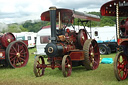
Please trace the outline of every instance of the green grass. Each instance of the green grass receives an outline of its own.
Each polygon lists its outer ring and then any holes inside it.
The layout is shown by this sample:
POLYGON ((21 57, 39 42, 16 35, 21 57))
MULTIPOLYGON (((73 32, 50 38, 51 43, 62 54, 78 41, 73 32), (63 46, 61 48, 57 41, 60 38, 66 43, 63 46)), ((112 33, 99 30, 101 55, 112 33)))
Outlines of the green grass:
MULTIPOLYGON (((83 68, 82 66, 73 68, 72 74, 71 76, 66 78, 64 77, 63 76, 61 71, 57 69, 51 70, 53 69, 47 68, 45 71, 45 75, 41 77, 35 77, 34 73, 33 72, 34 57, 35 55, 31 53, 36 50, 35 48, 33 49, 29 49, 30 54, 29 59, 27 66, 20 68, 13 69, 9 68, 0 68, 0 85, 124 85, 128 84, 128 79, 125 80, 120 82, 115 79, 113 68, 113 64, 100 64, 98 69, 89 71, 85 70, 84 66, 83 68)), ((116 54, 114 53, 115 54, 107 55, 101 55, 101 58, 114 58, 116 54)))

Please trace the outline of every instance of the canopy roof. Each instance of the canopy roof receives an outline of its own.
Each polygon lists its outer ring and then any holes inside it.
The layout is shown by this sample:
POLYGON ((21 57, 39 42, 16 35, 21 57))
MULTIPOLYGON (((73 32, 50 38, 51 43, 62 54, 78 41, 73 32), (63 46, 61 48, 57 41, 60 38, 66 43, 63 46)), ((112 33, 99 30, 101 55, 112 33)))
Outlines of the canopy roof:
POLYGON ((101 11, 101 15, 104 16, 116 16, 116 4, 119 4, 119 16, 122 17, 127 17, 128 15, 128 0, 112 0, 102 5, 100 11, 101 11))
MULTIPOLYGON (((75 10, 65 9, 56 9, 56 20, 58 23, 59 19, 59 11, 60 13, 60 18, 62 22, 68 22, 69 19, 71 23, 73 19, 73 18, 77 18, 89 20, 96 21, 100 21, 100 20, 99 16, 94 15, 90 14, 86 14, 81 12, 73 11, 75 10)), ((46 21, 50 21, 50 15, 49 11, 50 13, 49 9, 48 11, 42 13, 41 16, 41 20, 46 21)))

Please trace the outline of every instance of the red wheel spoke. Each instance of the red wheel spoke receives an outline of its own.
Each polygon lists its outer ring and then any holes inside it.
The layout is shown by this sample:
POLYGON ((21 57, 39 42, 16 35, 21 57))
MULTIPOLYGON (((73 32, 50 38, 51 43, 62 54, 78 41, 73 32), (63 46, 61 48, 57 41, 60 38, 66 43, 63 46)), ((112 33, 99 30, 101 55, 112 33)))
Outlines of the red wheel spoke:
POLYGON ((26 58, 25 57, 27 56, 20 55, 20 57, 26 58))
POLYGON ((39 63, 41 62, 37 61, 38 64, 41 64, 39 63))
POLYGON ((28 53, 26 52, 22 53, 19 54, 22 54, 23 55, 28 53))
POLYGON ((16 53, 17 53, 16 48, 12 47, 16 53))
POLYGON ((16 59, 16 55, 14 58, 10 59, 10 61, 12 61, 16 59))
POLYGON ((24 59, 20 57, 19 58, 19 59, 25 62, 25 59, 24 59))
POLYGON ((24 50, 22 49, 19 53, 21 54, 24 50))
POLYGON ((19 49, 20 49, 18 44, 18 51, 19 53, 19 49))
POLYGON ((12 61, 14 66, 16 63, 15 59, 12 61))
POLYGON ((16 62, 17 63, 19 63, 19 59, 17 57, 16 62))
POLYGON ((9 53, 10 55, 14 55, 15 57, 16 53, 9 53))
POLYGON ((69 73, 66 75, 70 76, 72 71, 72 69, 69 69, 67 72, 69 73))
POLYGON ((14 57, 15 56, 16 56, 15 54, 14 56, 10 56, 10 59, 14 57))

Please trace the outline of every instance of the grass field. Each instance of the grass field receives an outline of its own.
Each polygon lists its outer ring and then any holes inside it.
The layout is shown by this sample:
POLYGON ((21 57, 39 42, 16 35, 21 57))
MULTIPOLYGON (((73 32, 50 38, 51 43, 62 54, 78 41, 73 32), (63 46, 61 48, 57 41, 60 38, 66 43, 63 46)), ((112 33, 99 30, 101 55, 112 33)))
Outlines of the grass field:
MULTIPOLYGON (((33 72, 34 57, 35 55, 31 53, 33 52, 37 49, 33 48, 35 49, 29 49, 30 57, 29 55, 29 60, 27 66, 20 68, 15 69, 7 68, 0 68, 0 85, 124 85, 128 84, 128 79, 127 79, 123 81, 117 81, 114 75, 113 66, 113 64, 100 64, 98 69, 89 71, 85 70, 84 66, 83 68, 82 66, 73 68, 72 74, 71 76, 66 78, 64 77, 63 76, 61 71, 57 69, 54 70, 50 69, 46 69, 45 71, 45 75, 41 77, 36 78, 33 72)), ((102 55, 101 58, 107 57, 108 58, 114 58, 116 54, 114 53, 115 54, 107 55, 102 55)))

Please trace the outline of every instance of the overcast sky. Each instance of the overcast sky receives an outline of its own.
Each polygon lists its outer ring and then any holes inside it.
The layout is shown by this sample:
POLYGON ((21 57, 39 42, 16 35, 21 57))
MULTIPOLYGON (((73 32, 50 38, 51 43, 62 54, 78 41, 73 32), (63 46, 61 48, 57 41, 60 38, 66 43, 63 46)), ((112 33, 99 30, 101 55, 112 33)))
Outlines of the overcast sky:
POLYGON ((74 9, 81 12, 88 11, 86 12, 95 11, 100 11, 100 7, 105 3, 109 1, 110 0, 0 0, 0 23, 4 23, 9 24, 7 23, 21 22, 27 20, 31 20, 40 19, 40 17, 41 13, 48 10, 50 6, 56 6, 57 8, 61 7, 59 8, 65 8, 74 9))

